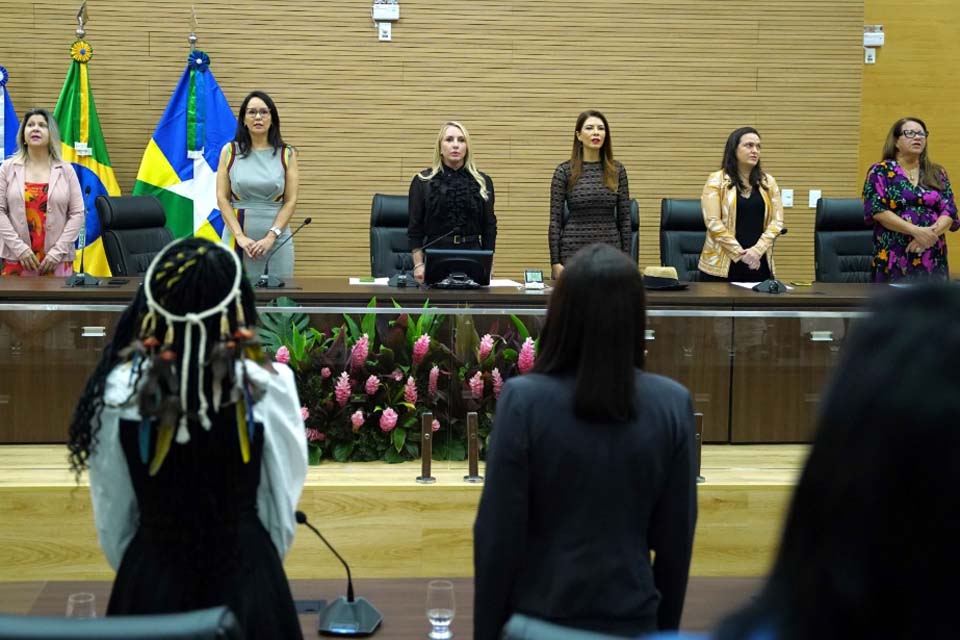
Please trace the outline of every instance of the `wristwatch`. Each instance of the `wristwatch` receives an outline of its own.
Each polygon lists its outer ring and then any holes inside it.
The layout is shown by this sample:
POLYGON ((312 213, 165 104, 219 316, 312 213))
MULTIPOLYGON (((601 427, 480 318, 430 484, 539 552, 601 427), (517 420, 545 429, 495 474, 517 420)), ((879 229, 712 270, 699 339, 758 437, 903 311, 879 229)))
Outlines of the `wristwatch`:
POLYGON ((278 226, 274 226, 269 229, 270 233, 271 232, 278 238, 281 236, 282 232, 281 228, 277 227, 278 226))

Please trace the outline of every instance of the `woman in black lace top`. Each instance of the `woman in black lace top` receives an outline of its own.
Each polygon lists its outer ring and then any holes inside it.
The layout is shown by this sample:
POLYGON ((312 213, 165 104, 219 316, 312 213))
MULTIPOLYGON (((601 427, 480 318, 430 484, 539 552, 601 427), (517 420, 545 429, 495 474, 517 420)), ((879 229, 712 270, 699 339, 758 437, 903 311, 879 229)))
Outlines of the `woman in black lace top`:
POLYGON ((494 211, 494 189, 492 179, 476 168, 472 155, 468 132, 459 122, 448 121, 441 127, 434 153, 433 166, 416 175, 412 180, 409 191, 409 215, 408 236, 413 257, 415 278, 422 284, 425 272, 423 247, 427 244, 440 248, 495 249, 497 223, 494 211))
POLYGON ((576 123, 571 159, 560 164, 555 171, 551 186, 549 234, 550 255, 553 279, 558 279, 565 263, 580 249, 596 242, 607 243, 629 254, 630 230, 630 199, 627 174, 623 165, 613 159, 612 140, 607 120, 600 111, 588 110, 580 114, 576 123))

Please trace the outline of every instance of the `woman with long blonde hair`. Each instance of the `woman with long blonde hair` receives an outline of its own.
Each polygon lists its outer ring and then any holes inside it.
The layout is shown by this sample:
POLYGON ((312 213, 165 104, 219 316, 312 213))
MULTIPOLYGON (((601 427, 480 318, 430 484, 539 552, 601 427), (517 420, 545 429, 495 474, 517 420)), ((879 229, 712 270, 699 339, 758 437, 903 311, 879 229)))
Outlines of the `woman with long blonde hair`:
POLYGON ((478 170, 475 164, 469 133, 463 125, 455 121, 447 121, 440 129, 434 150, 432 166, 419 173, 412 179, 409 191, 409 217, 408 236, 413 258, 413 273, 418 282, 423 283, 425 271, 423 247, 428 244, 440 248, 495 249, 497 222, 494 210, 494 187, 490 177, 478 170))

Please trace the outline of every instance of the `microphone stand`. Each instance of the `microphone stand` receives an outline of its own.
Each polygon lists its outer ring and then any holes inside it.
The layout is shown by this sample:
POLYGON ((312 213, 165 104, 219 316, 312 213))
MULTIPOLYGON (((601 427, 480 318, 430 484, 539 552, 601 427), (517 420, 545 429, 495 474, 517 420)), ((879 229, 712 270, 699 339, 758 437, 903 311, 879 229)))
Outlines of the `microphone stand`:
POLYGON ((348 564, 318 530, 309 523, 304 512, 295 511, 296 522, 305 526, 317 535, 343 565, 346 570, 348 581, 346 597, 342 596, 330 603, 318 615, 318 632, 325 635, 344 636, 367 636, 373 634, 382 622, 384 616, 364 597, 355 598, 351 572, 348 564))
MULTIPOLYGON (((788 290, 785 284, 774 277, 759 283, 752 288, 753 291, 772 294, 779 294, 784 293, 788 290)), ((777 236, 777 238, 787 234, 788 230, 787 228, 782 228, 777 236)), ((776 242, 776 237, 773 242, 776 242)))
POLYGON ((269 264, 271 259, 281 247, 292 240, 295 235, 301 231, 304 227, 312 222, 312 218, 308 217, 283 241, 274 247, 266 261, 263 272, 259 277, 254 286, 258 288, 264 288, 271 289, 284 287, 286 283, 283 279, 269 274, 269 264))
POLYGON ((84 199, 84 219, 79 238, 79 242, 81 246, 81 260, 79 269, 79 273, 75 273, 67 278, 64 285, 71 288, 78 287, 99 286, 100 281, 91 275, 86 273, 84 267, 84 262, 86 241, 86 221, 89 210, 87 203, 87 199, 90 194, 91 189, 88 185, 85 190, 84 199))

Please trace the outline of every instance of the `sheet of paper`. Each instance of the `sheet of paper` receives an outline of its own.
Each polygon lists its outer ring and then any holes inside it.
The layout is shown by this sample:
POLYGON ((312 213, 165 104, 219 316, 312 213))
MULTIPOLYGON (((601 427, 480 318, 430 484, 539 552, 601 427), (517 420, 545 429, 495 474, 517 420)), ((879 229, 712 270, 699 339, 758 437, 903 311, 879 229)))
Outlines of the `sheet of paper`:
POLYGON ((349 277, 349 285, 372 285, 385 286, 390 282, 388 277, 375 278, 365 277, 349 277))
POLYGON ((492 287, 522 287, 523 285, 519 282, 508 279, 495 279, 491 278, 489 286, 492 287))

